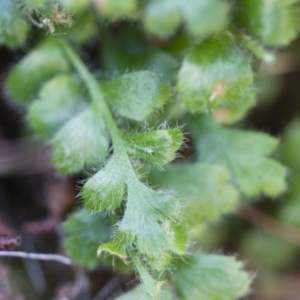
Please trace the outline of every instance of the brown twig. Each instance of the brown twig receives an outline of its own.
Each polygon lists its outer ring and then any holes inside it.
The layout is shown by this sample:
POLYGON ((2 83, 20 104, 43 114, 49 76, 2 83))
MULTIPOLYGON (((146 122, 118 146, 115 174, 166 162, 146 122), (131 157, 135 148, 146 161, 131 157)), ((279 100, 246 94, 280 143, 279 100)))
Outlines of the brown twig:
POLYGON ((93 300, 103 300, 107 299, 107 298, 124 280, 124 276, 120 274, 119 274, 115 276, 91 299, 93 300))
POLYGON ((277 236, 282 239, 287 241, 294 245, 300 247, 300 231, 297 229, 281 222, 269 216, 250 205, 243 205, 238 211, 237 213, 239 217, 251 224, 257 225, 264 230, 269 232, 277 236))
POLYGON ((32 144, 26 143, 20 140, 8 140, 0 139, 0 176, 11 176, 17 174, 36 174, 49 172, 52 168, 49 162, 47 153, 47 149, 39 144, 32 144))
POLYGON ((0 299, 12 299, 12 291, 11 286, 9 282, 9 268, 2 265, 0 265, 0 299))

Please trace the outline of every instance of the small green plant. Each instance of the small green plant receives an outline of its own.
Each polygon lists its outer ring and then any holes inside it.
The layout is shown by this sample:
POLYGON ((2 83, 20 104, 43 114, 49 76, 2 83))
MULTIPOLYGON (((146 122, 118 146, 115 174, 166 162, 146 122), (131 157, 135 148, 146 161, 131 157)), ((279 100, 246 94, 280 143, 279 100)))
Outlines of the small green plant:
POLYGON ((248 0, 236 1, 214 0, 159 0, 140 1, 134 0, 79 1, 5 0, 0 2, 0 42, 9 47, 21 47, 32 34, 28 28, 44 27, 43 34, 34 40, 34 46, 11 71, 6 82, 8 96, 28 107, 27 122, 38 135, 52 146, 52 162, 58 173, 69 174, 85 171, 93 173, 82 186, 81 195, 83 208, 69 216, 64 227, 68 235, 64 242, 66 252, 75 263, 91 269, 100 263, 113 264, 124 270, 124 263, 136 271, 143 284, 117 299, 186 299, 229 300, 244 296, 249 292, 251 277, 236 258, 219 254, 205 254, 197 247, 197 229, 209 222, 218 221, 222 215, 235 209, 241 199, 252 199, 263 195, 275 197, 286 191, 286 168, 272 156, 279 140, 264 133, 233 128, 257 102, 254 83, 255 61, 271 62, 275 58, 267 49, 288 44, 296 37, 298 25, 298 9, 294 0, 248 0), (79 55, 91 39, 100 40, 101 68, 93 75, 79 55), (184 147, 190 147, 195 153, 189 157, 184 157, 184 147), (190 131, 190 140, 184 135, 190 131))

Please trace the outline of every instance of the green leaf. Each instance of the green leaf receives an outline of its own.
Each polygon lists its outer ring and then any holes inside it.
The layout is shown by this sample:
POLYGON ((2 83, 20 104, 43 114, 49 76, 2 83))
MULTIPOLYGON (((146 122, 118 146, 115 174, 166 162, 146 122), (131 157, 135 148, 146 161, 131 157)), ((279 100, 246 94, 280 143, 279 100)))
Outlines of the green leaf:
POLYGON ((169 254, 171 251, 182 255, 182 248, 186 249, 187 237, 185 233, 183 240, 178 236, 179 230, 177 226, 181 224, 177 221, 181 208, 179 202, 171 195, 162 191, 155 191, 145 186, 135 179, 128 182, 128 197, 126 209, 123 218, 118 227, 117 235, 119 240, 129 245, 136 242, 136 247, 139 253, 146 255, 149 259, 150 267, 162 270, 169 264, 170 258, 169 254))
POLYGON ((82 191, 82 195, 84 200, 84 204, 88 210, 97 212, 106 209, 112 210, 119 207, 124 197, 126 184, 127 171, 126 167, 122 167, 122 160, 115 156, 113 156, 104 168, 99 171, 88 180, 83 187, 82 191))
POLYGON ((66 122, 83 109, 86 105, 82 91, 82 87, 76 79, 68 75, 60 75, 49 81, 40 90, 38 99, 31 104, 28 109, 28 119, 31 127, 37 131, 43 139, 51 138, 54 133, 66 122))
MULTIPOLYGON (((116 298, 115 300, 131 300, 135 299, 142 300, 151 300, 153 299, 150 295, 145 292, 145 287, 141 284, 129 291, 116 298)), ((171 286, 166 284, 162 285, 162 290, 160 296, 160 300, 176 300, 178 299, 171 290, 171 286)))
MULTIPOLYGON (((155 72, 160 75, 162 80, 172 81, 175 77, 178 69, 179 67, 179 63, 174 56, 169 53, 157 50, 150 50, 136 58, 135 64, 134 67, 137 68, 143 66, 143 69, 150 69, 155 71, 155 72)), ((169 91, 168 99, 171 94, 169 91)))
POLYGON ((230 125, 235 123, 243 118, 256 103, 256 95, 253 88, 252 90, 251 88, 248 95, 243 99, 243 103, 236 103, 236 104, 229 107, 224 107, 216 109, 213 113, 212 116, 214 120, 222 124, 230 125))
POLYGON ((0 45, 3 44, 9 47, 14 48, 22 45, 25 43, 29 29, 29 25, 23 17, 20 9, 18 1, 14 0, 1 0, 0 3, 0 45))
POLYGON ((152 297, 148 294, 145 292, 145 288, 144 286, 140 284, 132 290, 129 291, 114 299, 117 300, 130 300, 134 299, 145 300, 152 300, 152 297))
POLYGON ((126 261, 127 257, 127 255, 125 247, 121 245, 114 242, 109 242, 101 245, 97 250, 97 256, 102 256, 100 255, 104 252, 110 253, 108 254, 116 256, 118 257, 124 261, 126 261))
POLYGON ((99 0, 95 0, 95 5, 98 10, 104 18, 108 19, 113 21, 120 18, 124 18, 133 17, 136 12, 137 12, 138 6, 138 1, 136 0, 104 0, 106 1, 99 0))
POLYGON ((148 70, 153 71, 161 76, 161 79, 165 80, 168 82, 173 81, 179 67, 179 62, 174 55, 157 49, 158 48, 149 48, 144 39, 140 35, 140 31, 136 28, 128 25, 124 28, 122 28, 122 35, 118 36, 119 38, 112 41, 107 38, 103 51, 103 64, 107 72, 114 74, 121 74, 128 73, 128 70, 132 70, 136 71, 143 70, 148 70), (137 51, 132 51, 132 47, 139 50, 137 51))
POLYGON ((103 251, 115 254, 121 258, 125 256, 126 251, 125 248, 132 249, 133 246, 143 255, 147 257, 147 262, 152 269, 162 271, 170 262, 172 252, 176 254, 181 255, 185 253, 187 244, 188 237, 184 225, 178 220, 181 207, 177 199, 168 193, 163 191, 155 191, 149 188, 127 173, 127 184, 128 196, 126 208, 123 218, 119 223, 115 238, 112 242, 99 247, 98 252, 99 256, 103 251))
POLYGON ((281 194, 286 188, 286 181, 285 179, 287 171, 283 165, 268 156, 273 153, 278 144, 278 140, 263 133, 222 128, 222 127, 207 117, 197 116, 191 123, 193 133, 196 140, 196 144, 198 155, 198 160, 208 163, 217 163, 227 167, 230 171, 237 185, 244 195, 252 197, 260 195, 262 193, 269 196, 275 196, 281 194))
POLYGON ((181 22, 181 14, 180 9, 176 2, 171 0, 156 0, 149 2, 145 10, 145 15, 143 19, 145 29, 150 33, 157 36, 162 37, 166 37, 174 33, 179 26, 181 22))
POLYGON ((163 225, 164 230, 166 231, 169 238, 170 245, 170 249, 175 253, 178 255, 181 255, 185 254, 187 249, 188 235, 186 228, 186 227, 183 223, 183 221, 177 222, 177 220, 174 220, 170 221, 166 221, 163 225))
POLYGON ((249 99, 249 94, 252 94, 251 86, 253 81, 253 75, 250 64, 247 57, 243 52, 232 36, 228 34, 224 34, 216 37, 207 39, 199 45, 194 48, 186 57, 178 74, 178 81, 177 86, 183 101, 189 110, 194 111, 202 111, 206 112, 213 109, 222 108, 234 108, 240 106, 249 99))
POLYGON ((176 152, 182 144, 183 135, 180 129, 176 128, 174 129, 159 130, 142 133, 134 134, 136 133, 126 134, 122 134, 122 137, 125 142, 128 151, 135 156, 157 165, 164 165, 173 160, 176 156, 176 152))
POLYGON ((187 258, 178 263, 176 270, 172 271, 171 278, 178 290, 182 298, 188 300, 192 299, 205 300, 231 300, 239 298, 246 295, 249 292, 251 280, 250 275, 241 270, 243 266, 242 262, 237 261, 234 257, 219 255, 197 253, 193 256, 187 258))
POLYGON ((234 187, 230 184, 230 175, 226 168, 218 165, 213 165, 201 163, 195 163, 191 164, 174 164, 166 166, 163 171, 153 169, 151 173, 151 182, 155 185, 177 192, 179 199, 182 199, 182 204, 185 208, 185 219, 192 225, 196 225, 205 221, 215 221, 219 219, 221 215, 235 208, 238 201, 238 193, 234 187))
POLYGON ((102 89, 108 102, 121 116, 138 121, 142 121, 156 108, 162 107, 169 98, 171 93, 169 88, 159 77, 156 73, 148 71, 137 71, 122 76, 116 79, 102 85, 102 89))
POLYGON ((290 168, 298 172, 300 169, 300 158, 299 154, 300 142, 300 119, 296 119, 292 122, 291 122, 285 130, 282 139, 282 143, 280 149, 280 153, 281 159, 283 162, 285 164, 290 168))
POLYGON ((235 10, 235 20, 238 28, 244 30, 249 34, 269 45, 276 46, 287 44, 297 36, 299 25, 299 8, 296 6, 297 0, 241 0, 236 3, 235 10))
MULTIPOLYGON (((138 251, 147 257, 146 261, 148 266, 155 270, 162 271, 170 264, 171 256, 171 252, 180 255, 185 254, 188 240, 188 237, 185 226, 176 220, 172 221, 166 221, 160 225, 154 218, 154 214, 147 220, 146 212, 142 209, 137 212, 129 211, 127 215, 121 222, 114 240, 111 242, 103 244, 98 248, 97 253, 99 257, 104 252, 117 256, 125 262, 128 258, 126 250, 137 246, 138 251), (153 241, 155 244, 150 249, 146 249, 153 241), (140 213, 141 220, 137 220, 137 214, 140 213), (129 217, 135 217, 131 221, 129 217), (147 240, 147 233, 149 236, 149 240, 147 240), (156 249, 155 247, 160 247, 160 249, 156 249), (159 255, 157 254, 161 251, 159 255)), ((175 207, 178 204, 174 203, 175 207)))
POLYGON ((67 255, 77 264, 81 266, 89 268, 93 268, 98 265, 100 260, 97 257, 96 253, 97 249, 101 243, 108 241, 110 237, 111 227, 109 219, 102 214, 91 214, 87 210, 83 209, 72 214, 64 224, 64 229, 68 235, 64 240, 64 246, 66 250, 67 255))
POLYGON ((166 37, 174 33, 179 26, 182 19, 184 20, 188 33, 195 36, 203 36, 218 32, 226 26, 227 22, 229 7, 226 2, 219 0, 191 0, 188 4, 180 0, 156 0, 149 3, 145 10, 144 25, 146 30, 152 34, 162 37, 166 37))
POLYGON ((203 36, 208 35, 219 32, 226 27, 227 23, 229 9, 229 5, 225 1, 219 0, 191 0, 188 4, 181 0, 178 0, 186 25, 187 29, 189 33, 195 36, 203 36))
POLYGON ((87 165, 98 163, 104 160, 107 154, 108 148, 108 141, 104 122, 91 107, 74 117, 63 126, 55 135, 52 141, 53 151, 52 162, 57 170, 62 173, 68 173, 79 172, 87 165))
MULTIPOLYGON (((149 274, 148 267, 144 265, 145 263, 139 256, 136 252, 131 249, 128 256, 131 258, 131 261, 138 273, 144 286, 141 290, 129 292, 127 296, 132 295, 139 295, 140 299, 156 299, 158 300, 165 299, 167 300, 171 298, 168 297, 169 293, 164 293, 165 297, 163 298, 160 297, 161 293, 161 288, 164 282, 156 280, 149 274)), ((122 242, 118 245, 114 240, 114 242, 101 245, 97 252, 99 256, 103 252, 107 252, 113 255, 117 255, 120 259, 127 260, 127 255, 124 246, 122 246, 122 242)))
POLYGON ((48 38, 28 54, 13 68, 8 77, 7 82, 7 87, 9 96, 18 101, 25 103, 36 97, 39 90, 43 83, 57 75, 62 73, 66 73, 70 70, 68 64, 56 43, 54 38, 48 38))
POLYGON ((273 54, 262 46, 258 40, 253 39, 253 37, 236 30, 235 35, 248 50, 252 53, 258 58, 260 59, 267 64, 269 64, 275 62, 276 58, 274 54, 273 54))
POLYGON ((246 232, 242 235, 240 250, 244 257, 248 257, 249 261, 253 262, 254 268, 257 267, 260 269, 260 273, 263 273, 265 269, 273 272, 281 270, 282 271, 286 270, 288 266, 292 266, 292 263, 296 263, 297 258, 298 254, 298 247, 286 241, 280 237, 274 235, 262 230, 258 235, 257 229, 253 229, 246 232))
POLYGON ((131 258, 135 267, 137 270, 145 287, 145 291, 149 294, 151 295, 153 300, 159 300, 162 298, 160 297, 162 286, 164 283, 163 281, 159 281, 153 278, 146 269, 142 261, 139 256, 135 253, 131 253, 131 258))
POLYGON ((299 172, 295 172, 291 171, 290 177, 289 190, 287 195, 284 200, 284 205, 280 210, 278 215, 280 220, 284 222, 284 223, 294 227, 295 228, 300 229, 300 217, 299 219, 300 211, 300 204, 299 200, 300 196, 300 188, 299 183, 300 177, 299 172))
MULTIPOLYGON (((97 34, 98 30, 98 26, 97 22, 96 15, 90 13, 90 11, 86 11, 76 17, 76 22, 68 31, 68 37, 74 42, 82 44, 87 42, 97 34)), ((77 3, 77 1, 72 1, 72 3, 77 3)))
POLYGON ((295 227, 300 228, 300 201, 299 203, 300 195, 300 187, 299 183, 300 177, 300 158, 299 154, 300 142, 300 119, 296 119, 287 126, 284 132, 280 149, 280 157, 282 162, 288 167, 290 171, 289 178, 289 189, 285 199, 284 205, 281 209, 279 213, 280 219, 289 224, 295 227))
POLYGON ((89 8, 90 4, 90 1, 88 0, 75 0, 77 1, 71 0, 59 0, 59 2, 64 8, 66 10, 69 12, 75 13, 77 14, 81 13, 89 8))

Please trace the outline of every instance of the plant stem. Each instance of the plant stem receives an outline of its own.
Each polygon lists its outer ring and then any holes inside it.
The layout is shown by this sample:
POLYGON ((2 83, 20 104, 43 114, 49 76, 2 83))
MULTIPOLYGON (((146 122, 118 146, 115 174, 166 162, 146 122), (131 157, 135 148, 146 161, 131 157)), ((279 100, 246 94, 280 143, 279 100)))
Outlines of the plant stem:
POLYGON ((94 105, 95 105, 98 110, 102 115, 106 123, 108 129, 111 135, 115 148, 123 148, 123 143, 119 135, 119 130, 113 118, 109 108, 105 100, 99 84, 73 49, 64 39, 59 39, 61 45, 65 52, 66 52, 67 56, 79 74, 81 78, 86 86, 88 90, 94 105))
POLYGON ((273 63, 275 60, 275 56, 271 53, 268 51, 255 40, 252 37, 245 34, 237 30, 234 30, 234 32, 236 36, 242 44, 246 47, 257 57, 263 61, 268 64, 273 63))
POLYGON ((142 280, 145 286, 145 290, 153 297, 153 300, 159 299, 159 294, 161 290, 161 287, 164 282, 154 280, 149 274, 143 265, 136 253, 130 252, 129 250, 129 256, 130 256, 135 267, 141 277, 142 280))
POLYGON ((128 167, 128 172, 131 173, 133 178, 136 178, 136 175, 132 167, 130 160, 126 151, 126 148, 122 139, 121 134, 117 126, 108 106, 106 102, 99 83, 95 79, 77 54, 69 44, 63 39, 58 39, 67 56, 79 74, 82 80, 86 86, 88 90, 91 97, 92 101, 95 106, 97 110, 102 116, 111 135, 113 143, 114 149, 114 153, 119 157, 123 157, 124 161, 128 167))

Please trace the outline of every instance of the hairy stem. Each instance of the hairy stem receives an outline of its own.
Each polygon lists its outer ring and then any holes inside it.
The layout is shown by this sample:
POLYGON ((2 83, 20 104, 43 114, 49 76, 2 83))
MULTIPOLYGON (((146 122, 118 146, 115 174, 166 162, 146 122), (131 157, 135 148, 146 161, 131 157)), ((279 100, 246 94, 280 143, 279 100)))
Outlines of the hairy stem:
POLYGON ((244 46, 250 50, 253 54, 266 63, 268 63, 269 64, 274 62, 275 60, 275 56, 267 50, 251 37, 242 32, 238 31, 239 30, 234 30, 235 35, 244 46))
POLYGON ((132 261, 142 280, 146 288, 146 290, 153 298, 153 300, 157 300, 159 299, 158 295, 161 291, 161 287, 164 282, 160 282, 156 281, 150 276, 148 272, 143 265, 136 253, 130 252, 129 253, 129 257, 130 256, 132 261))
POLYGON ((102 116, 111 135, 112 140, 114 148, 114 152, 117 156, 122 157, 128 166, 128 172, 131 173, 132 177, 136 179, 136 175, 132 167, 130 160, 126 151, 126 148, 122 139, 121 134, 117 126, 109 108, 106 102, 100 86, 88 69, 74 50, 64 39, 59 39, 61 45, 67 56, 80 76, 82 80, 86 86, 91 97, 93 103, 96 107, 98 111, 102 116))
POLYGON ((94 104, 102 115, 106 123, 108 129, 111 135, 115 148, 123 148, 123 143, 119 135, 119 130, 113 118, 109 108, 105 100, 102 92, 98 83, 82 61, 77 54, 73 49, 64 39, 59 39, 60 43, 74 67, 76 69, 87 88, 92 100, 94 104))

